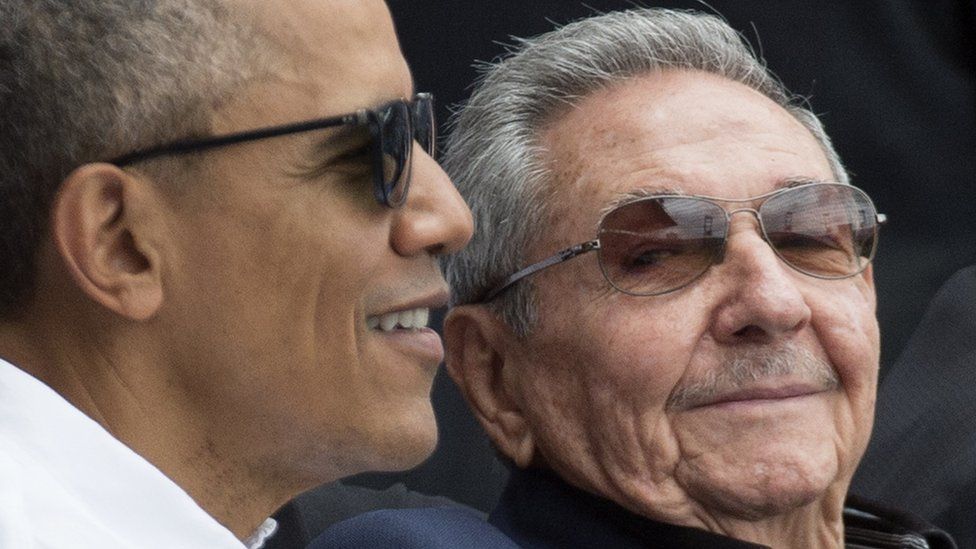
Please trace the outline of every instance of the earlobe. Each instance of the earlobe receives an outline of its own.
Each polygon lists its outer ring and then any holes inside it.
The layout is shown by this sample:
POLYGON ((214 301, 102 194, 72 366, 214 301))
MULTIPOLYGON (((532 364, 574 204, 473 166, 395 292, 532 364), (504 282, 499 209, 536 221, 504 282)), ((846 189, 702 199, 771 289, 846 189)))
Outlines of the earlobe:
POLYGON ((73 171, 62 184, 52 206, 51 223, 53 241, 76 285, 90 298, 113 312, 133 320, 145 320, 153 316, 161 306, 163 297, 158 261, 155 251, 145 237, 153 233, 147 225, 151 216, 146 215, 154 196, 145 189, 145 183, 110 164, 87 164, 73 171))
POLYGON ((452 309, 445 320, 444 334, 447 351, 446 362, 447 371, 460 389, 473 412, 499 450, 521 467, 529 466, 535 454, 534 436, 524 412, 515 384, 507 379, 518 366, 513 360, 510 343, 514 336, 501 320, 481 306, 467 305, 452 309))

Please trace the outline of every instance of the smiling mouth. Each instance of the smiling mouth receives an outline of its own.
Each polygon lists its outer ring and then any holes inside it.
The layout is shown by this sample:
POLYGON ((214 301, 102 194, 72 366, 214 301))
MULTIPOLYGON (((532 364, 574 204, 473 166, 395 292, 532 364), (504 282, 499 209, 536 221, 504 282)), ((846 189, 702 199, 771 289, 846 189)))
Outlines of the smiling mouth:
POLYGON ((781 401, 823 393, 828 389, 820 387, 812 387, 808 385, 798 385, 773 388, 759 388, 742 390, 723 395, 704 402, 690 408, 700 408, 712 406, 733 405, 741 403, 756 403, 781 401))
POLYGON ((368 316, 366 322, 369 329, 385 332, 390 332, 398 330, 415 330, 426 328, 429 320, 429 308, 420 307, 406 310, 392 312, 380 315, 368 316))

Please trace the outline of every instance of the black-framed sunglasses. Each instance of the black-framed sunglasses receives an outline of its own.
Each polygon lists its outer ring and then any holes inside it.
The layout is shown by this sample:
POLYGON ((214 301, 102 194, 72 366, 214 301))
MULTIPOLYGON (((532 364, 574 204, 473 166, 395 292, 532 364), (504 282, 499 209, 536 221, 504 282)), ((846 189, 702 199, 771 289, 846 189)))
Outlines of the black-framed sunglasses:
POLYGON ((434 118, 432 94, 419 93, 410 101, 401 99, 387 103, 374 109, 363 109, 348 114, 209 137, 183 139, 121 155, 107 161, 120 167, 161 156, 185 154, 252 141, 312 131, 342 125, 367 126, 370 133, 374 195, 380 204, 394 208, 405 202, 410 183, 412 146, 415 139, 429 154, 434 157, 436 145, 436 124, 434 118))
POLYGON ((547 268, 595 250, 602 273, 612 287, 624 293, 639 296, 661 295, 685 287, 707 271, 710 266, 722 262, 732 214, 749 212, 757 218, 763 238, 786 264, 803 274, 822 279, 841 279, 851 277, 863 271, 875 255, 879 225, 888 219, 877 212, 871 199, 860 189, 841 183, 810 183, 781 189, 752 198, 735 199, 690 195, 656 195, 637 198, 615 207, 604 215, 599 224, 597 238, 568 248, 516 272, 486 293, 481 302, 489 302, 518 281, 547 268), (719 203, 746 203, 762 200, 757 209, 746 207, 728 210, 719 203))

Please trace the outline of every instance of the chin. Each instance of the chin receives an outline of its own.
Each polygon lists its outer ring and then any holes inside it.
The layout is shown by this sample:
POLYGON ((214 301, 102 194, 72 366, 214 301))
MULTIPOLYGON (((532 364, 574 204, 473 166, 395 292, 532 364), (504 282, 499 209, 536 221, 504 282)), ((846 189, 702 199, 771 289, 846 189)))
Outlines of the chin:
POLYGON ((768 456, 754 460, 750 463, 741 463, 741 467, 708 471, 699 470, 688 478, 688 491, 697 500, 714 509, 720 509, 724 514, 751 521, 787 514, 822 499, 836 481, 839 472, 836 461, 825 455, 817 459, 812 454, 768 456))
POLYGON ((755 521, 773 517, 786 515, 817 501, 826 493, 826 488, 820 489, 814 489, 802 486, 785 486, 777 488, 771 488, 765 492, 747 488, 719 490, 712 494, 712 506, 722 510, 724 514, 748 521, 755 521))
POLYGON ((422 409, 395 417, 401 421, 394 421, 379 435, 380 439, 376 441, 374 456, 376 461, 369 470, 390 472, 410 469, 425 461, 435 450, 438 439, 437 427, 432 408, 428 401, 422 409))

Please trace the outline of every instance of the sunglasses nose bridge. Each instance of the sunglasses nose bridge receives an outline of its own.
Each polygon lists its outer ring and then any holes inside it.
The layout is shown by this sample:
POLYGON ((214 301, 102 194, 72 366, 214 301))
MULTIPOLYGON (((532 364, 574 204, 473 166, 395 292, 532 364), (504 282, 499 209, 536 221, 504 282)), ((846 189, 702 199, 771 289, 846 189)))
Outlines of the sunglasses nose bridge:
POLYGON ((716 263, 722 263, 724 260, 729 237, 731 232, 732 219, 734 215, 741 213, 746 213, 750 214, 755 218, 759 235, 770 247, 774 247, 767 237, 760 212, 755 208, 744 207, 731 210, 726 210, 726 214, 728 221, 728 227, 726 236, 721 251, 716 259, 716 263))
POLYGON ((762 220, 760 213, 757 209, 744 207, 726 211, 726 214, 728 221, 730 233, 731 229, 732 219, 734 215, 741 213, 749 213, 754 217, 759 228, 760 233, 765 239, 765 233, 762 220))
POLYGON ((736 214, 745 212, 753 214, 754 217, 761 222, 761 219, 758 210, 751 208, 736 208, 738 209, 731 210, 727 212, 728 217, 731 219, 732 216, 736 214))

